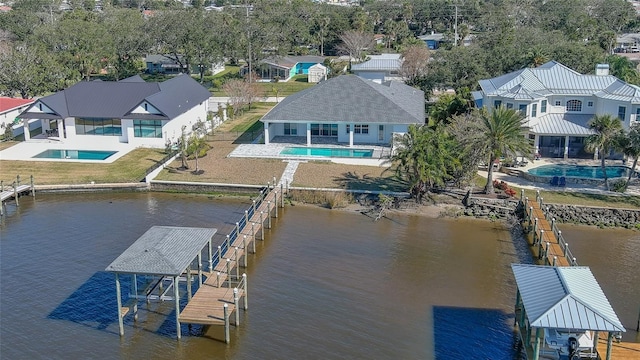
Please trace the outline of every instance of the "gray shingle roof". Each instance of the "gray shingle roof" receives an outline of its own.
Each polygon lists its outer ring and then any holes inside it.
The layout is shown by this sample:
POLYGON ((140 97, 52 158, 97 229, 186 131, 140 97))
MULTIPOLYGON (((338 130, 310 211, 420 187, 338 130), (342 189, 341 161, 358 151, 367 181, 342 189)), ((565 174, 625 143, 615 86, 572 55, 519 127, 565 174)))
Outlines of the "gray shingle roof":
POLYGON ((593 115, 583 114, 568 114, 570 113, 558 114, 548 114, 530 120, 529 125, 532 133, 543 135, 552 135, 587 136, 593 134, 593 131, 589 129, 588 123, 593 117, 593 115))
POLYGON ((135 76, 118 82, 102 81, 82 81, 64 90, 42 98, 35 102, 33 106, 24 111, 19 117, 24 118, 56 118, 79 117, 108 118, 127 118, 135 107, 146 100, 167 116, 155 116, 155 118, 166 119, 172 119, 211 97, 209 91, 203 87, 188 75, 180 75, 161 83, 148 83, 135 76), (42 113, 31 111, 38 103, 42 103, 57 113, 60 117, 43 116, 42 113))
POLYGON ((564 329, 625 332, 625 330, 595 278, 588 267, 559 267, 517 264, 512 264, 512 268, 525 310, 531 326, 541 328, 564 329))
POLYGON ((148 230, 104 270, 111 272, 137 274, 176 276, 180 275, 197 256, 208 243, 217 230, 212 228, 177 227, 165 226, 153 226, 148 230))
POLYGON ((520 99, 534 99, 552 94, 569 95, 586 95, 591 94, 603 98, 640 103, 640 88, 628 84, 610 75, 583 75, 555 61, 551 61, 536 68, 527 68, 512 72, 495 78, 480 80, 480 85, 485 94, 491 96, 501 96, 509 98, 515 98, 525 90, 526 95, 520 99))
POLYGON ((425 120, 424 111, 424 95, 422 91, 398 82, 387 82, 380 84, 352 75, 343 75, 322 82, 314 86, 287 97, 264 116, 260 121, 279 122, 302 122, 313 121, 318 122, 373 123, 422 124, 425 120))

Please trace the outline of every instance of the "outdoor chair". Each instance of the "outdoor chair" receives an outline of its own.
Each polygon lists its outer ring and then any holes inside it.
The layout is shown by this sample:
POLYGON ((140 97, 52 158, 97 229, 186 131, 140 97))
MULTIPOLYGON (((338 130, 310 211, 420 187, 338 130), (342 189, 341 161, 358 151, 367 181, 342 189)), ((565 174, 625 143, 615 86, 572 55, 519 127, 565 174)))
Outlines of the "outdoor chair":
POLYGON ((566 179, 563 175, 563 177, 560 177, 559 180, 558 186, 563 187, 567 186, 566 185, 566 179))
POLYGON ((558 186, 559 182, 559 177, 557 176, 553 176, 552 180, 550 182, 551 185, 554 186, 558 186))

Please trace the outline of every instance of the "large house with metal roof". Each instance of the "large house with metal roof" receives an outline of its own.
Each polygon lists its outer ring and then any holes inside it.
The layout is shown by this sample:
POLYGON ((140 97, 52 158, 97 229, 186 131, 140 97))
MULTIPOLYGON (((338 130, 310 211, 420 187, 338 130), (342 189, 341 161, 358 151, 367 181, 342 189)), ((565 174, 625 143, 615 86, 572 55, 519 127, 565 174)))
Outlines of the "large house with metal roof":
POLYGON ((591 157, 592 155, 584 151, 584 141, 592 132, 587 124, 596 115, 610 114, 619 118, 626 129, 635 122, 640 110, 640 88, 626 83, 609 74, 608 64, 598 64, 595 75, 581 74, 555 61, 550 61, 536 68, 526 68, 491 79, 480 80, 481 91, 474 92, 474 97, 478 106, 484 106, 491 109, 502 105, 511 108, 520 110, 525 116, 526 125, 530 128, 529 135, 534 142, 536 152, 544 157, 591 157))
MULTIPOLYGON (((83 81, 57 93, 39 99, 19 115, 26 127, 30 119, 36 119, 40 121, 43 134, 61 141, 70 141, 74 139, 131 144, 136 146, 155 147, 163 147, 169 142, 174 142, 181 137, 182 126, 186 126, 186 132, 190 133, 193 125, 199 120, 206 121, 209 91, 187 75, 180 75, 163 82, 145 82, 141 77, 136 76, 115 82, 109 81, 83 81)), ((29 140, 28 131, 25 131, 25 140, 29 140)))
POLYGON ((367 61, 360 63, 351 65, 351 71, 358 76, 370 80, 380 83, 386 81, 402 81, 402 77, 400 73, 402 64, 402 59, 401 54, 382 54, 378 55, 369 55, 367 61))
POLYGON ((322 82, 312 87, 288 96, 267 113, 261 120, 264 124, 264 137, 266 145, 277 136, 306 136, 306 145, 311 145, 313 139, 324 142, 348 143, 352 147, 355 143, 366 144, 389 144, 394 133, 405 133, 410 124, 425 124, 424 92, 399 82, 386 82, 381 84, 351 75, 343 75, 322 82))

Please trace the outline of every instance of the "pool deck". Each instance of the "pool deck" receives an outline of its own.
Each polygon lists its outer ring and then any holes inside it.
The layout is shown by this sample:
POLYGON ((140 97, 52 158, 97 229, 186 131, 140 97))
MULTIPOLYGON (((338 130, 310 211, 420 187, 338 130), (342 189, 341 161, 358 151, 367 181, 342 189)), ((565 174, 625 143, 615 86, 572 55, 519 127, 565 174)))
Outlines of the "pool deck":
POLYGON ((0 151, 0 159, 5 160, 28 161, 70 162, 93 163, 111 163, 122 157, 135 148, 135 146, 125 143, 119 143, 117 137, 106 137, 103 139, 97 139, 94 136, 89 139, 84 139, 62 140, 56 137, 46 137, 42 135, 38 135, 28 141, 19 143, 4 150, 0 151), (60 158, 32 158, 35 156, 47 150, 82 150, 105 151, 115 151, 117 152, 104 160, 58 159, 60 158))
POLYGON ((356 165, 381 166, 389 166, 388 159, 390 148, 373 145, 354 145, 354 147, 349 147, 345 145, 327 144, 312 144, 311 147, 322 148, 333 148, 349 150, 350 149, 364 149, 373 150, 373 154, 371 158, 344 158, 313 156, 280 155, 281 151, 287 147, 298 146, 306 146, 305 144, 277 142, 279 143, 261 144, 241 144, 234 149, 227 157, 269 158, 287 160, 320 161, 330 161, 336 163, 356 165))

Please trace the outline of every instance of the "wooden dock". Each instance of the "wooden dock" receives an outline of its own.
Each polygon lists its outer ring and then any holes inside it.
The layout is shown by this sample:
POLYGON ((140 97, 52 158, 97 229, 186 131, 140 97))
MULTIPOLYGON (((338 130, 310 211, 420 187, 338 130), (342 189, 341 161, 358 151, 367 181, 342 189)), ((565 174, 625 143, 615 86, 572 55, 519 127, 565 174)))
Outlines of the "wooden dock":
POLYGON ((30 193, 33 196, 35 196, 35 189, 33 180, 33 176, 30 176, 30 184, 25 184, 21 183, 21 179, 19 175, 15 178, 17 179, 11 185, 5 188, 4 181, 0 181, 0 216, 4 216, 5 212, 5 203, 11 200, 15 202, 16 206, 19 206, 19 197, 30 193))
MULTIPOLYGON (((548 208, 544 206, 543 199, 537 190, 535 200, 530 200, 524 196, 524 189, 520 199, 524 212, 523 228, 529 235, 527 240, 534 256, 545 265, 556 266, 578 266, 577 260, 570 251, 569 247, 548 208)), ((611 351, 608 358, 624 360, 629 359, 640 359, 640 343, 620 342, 611 342, 611 351)), ((597 345, 599 359, 606 358, 599 354, 606 354, 608 340, 600 339, 597 345)), ((525 339, 531 344, 531 334, 523 334, 523 327, 518 325, 522 342, 526 344, 525 339)), ((525 346, 527 358, 533 358, 533 347, 525 346)), ((637 326, 640 327, 640 313, 637 326)), ((519 315, 516 310, 516 319, 519 315)))
POLYGON ((245 311, 248 307, 247 294, 247 281, 246 274, 240 275, 240 267, 248 267, 247 256, 249 252, 255 253, 255 243, 256 239, 264 240, 264 228, 271 228, 272 217, 278 217, 278 206, 284 207, 283 187, 267 185, 258 198, 252 201, 252 205, 245 212, 243 217, 237 222, 235 227, 218 248, 216 252, 208 255, 209 271, 204 274, 206 278, 192 297, 188 292, 188 303, 180 313, 179 318, 180 323, 186 323, 206 325, 220 325, 225 327, 225 342, 229 342, 230 338, 229 334, 230 318, 234 316, 234 326, 240 325, 239 308, 242 307, 245 311))

